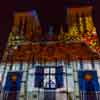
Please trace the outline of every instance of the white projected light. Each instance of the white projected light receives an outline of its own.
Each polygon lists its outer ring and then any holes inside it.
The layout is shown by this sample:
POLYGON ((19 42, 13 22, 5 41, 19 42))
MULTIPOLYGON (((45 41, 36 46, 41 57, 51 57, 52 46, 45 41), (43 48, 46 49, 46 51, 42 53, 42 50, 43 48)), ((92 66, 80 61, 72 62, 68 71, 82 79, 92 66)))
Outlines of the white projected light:
POLYGON ((0 73, 0 83, 2 83, 2 73, 0 73))

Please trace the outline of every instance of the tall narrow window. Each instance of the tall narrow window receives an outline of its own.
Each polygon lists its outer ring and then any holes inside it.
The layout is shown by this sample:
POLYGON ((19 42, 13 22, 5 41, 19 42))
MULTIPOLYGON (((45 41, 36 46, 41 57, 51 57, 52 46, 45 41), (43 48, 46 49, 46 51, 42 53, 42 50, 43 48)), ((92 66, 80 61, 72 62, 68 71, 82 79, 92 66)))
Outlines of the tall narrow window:
POLYGON ((56 76, 55 74, 56 82, 56 88, 60 88, 63 87, 63 67, 61 66, 57 67, 56 68, 56 76))
POLYGON ((42 88, 43 88, 43 84, 44 76, 44 68, 40 66, 41 67, 37 67, 36 69, 35 76, 35 87, 42 88))
POLYGON ((55 89, 56 88, 55 75, 55 69, 56 68, 52 67, 47 66, 45 69, 45 73, 44 86, 45 89, 55 89))

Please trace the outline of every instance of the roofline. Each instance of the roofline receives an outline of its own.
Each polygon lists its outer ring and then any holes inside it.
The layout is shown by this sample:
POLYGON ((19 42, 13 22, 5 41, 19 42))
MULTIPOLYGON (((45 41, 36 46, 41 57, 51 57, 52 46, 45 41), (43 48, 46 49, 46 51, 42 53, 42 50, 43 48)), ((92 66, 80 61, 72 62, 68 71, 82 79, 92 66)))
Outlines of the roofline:
POLYGON ((90 3, 74 3, 72 4, 65 4, 64 6, 65 10, 66 8, 70 8, 83 7, 90 7, 88 6, 92 7, 96 4, 90 3))

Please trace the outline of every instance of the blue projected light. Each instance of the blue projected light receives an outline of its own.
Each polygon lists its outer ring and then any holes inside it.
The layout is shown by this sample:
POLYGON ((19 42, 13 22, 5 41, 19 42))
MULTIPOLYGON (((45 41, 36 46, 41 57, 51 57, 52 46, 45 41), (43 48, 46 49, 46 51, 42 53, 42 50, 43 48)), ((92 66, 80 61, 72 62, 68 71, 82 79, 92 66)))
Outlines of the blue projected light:
POLYGON ((4 88, 5 91, 19 91, 20 89, 22 76, 22 72, 8 72, 7 79, 6 77, 6 82, 4 88), (15 78, 15 76, 16 76, 16 77, 15 78))
POLYGON ((49 31, 48 33, 51 37, 53 34, 53 26, 49 26, 49 31))
POLYGON ((36 68, 35 77, 35 87, 42 88, 43 88, 43 84, 44 76, 44 71, 43 67, 38 67, 36 68))
POLYGON ((57 82, 56 87, 59 88, 63 87, 63 67, 61 66, 57 67, 56 68, 56 74, 55 79, 56 77, 56 84, 57 82))
POLYGON ((36 10, 33 10, 32 12, 32 16, 37 16, 37 14, 36 10))
POLYGON ((94 91, 99 91, 100 89, 99 90, 99 85, 98 81, 97 72, 95 71, 80 71, 78 72, 79 82, 79 87, 81 91, 87 91, 85 92, 93 91, 96 92, 94 91), (85 77, 86 75, 92 75, 87 77, 88 78, 85 77))

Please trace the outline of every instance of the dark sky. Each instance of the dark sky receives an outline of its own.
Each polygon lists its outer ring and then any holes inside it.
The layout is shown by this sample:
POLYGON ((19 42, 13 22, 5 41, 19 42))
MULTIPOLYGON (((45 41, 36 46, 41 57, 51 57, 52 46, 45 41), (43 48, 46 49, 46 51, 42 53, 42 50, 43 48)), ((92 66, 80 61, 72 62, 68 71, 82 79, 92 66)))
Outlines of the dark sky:
MULTIPOLYGON (((12 20, 13 19, 12 15, 15 10, 28 10, 28 9, 30 10, 34 8, 34 7, 37 8, 40 14, 41 15, 46 16, 48 17, 44 17, 46 22, 51 23, 59 23, 63 22, 64 14, 64 4, 70 5, 74 5, 76 2, 76 4, 80 4, 80 1, 87 1, 85 0, 68 0, 70 1, 66 0, 2 0, 2 2, 0 2, 0 53, 1 51, 0 55, 2 55, 2 52, 5 47, 6 41, 7 43, 8 34, 11 28, 12 20)), ((100 1, 100 0, 98 0, 96 2, 95 8, 96 24, 99 31, 100 31, 100 27, 99 29, 100 23, 99 25, 100 20, 98 19, 100 19, 100 15, 98 10, 100 5, 99 1, 100 1)))

